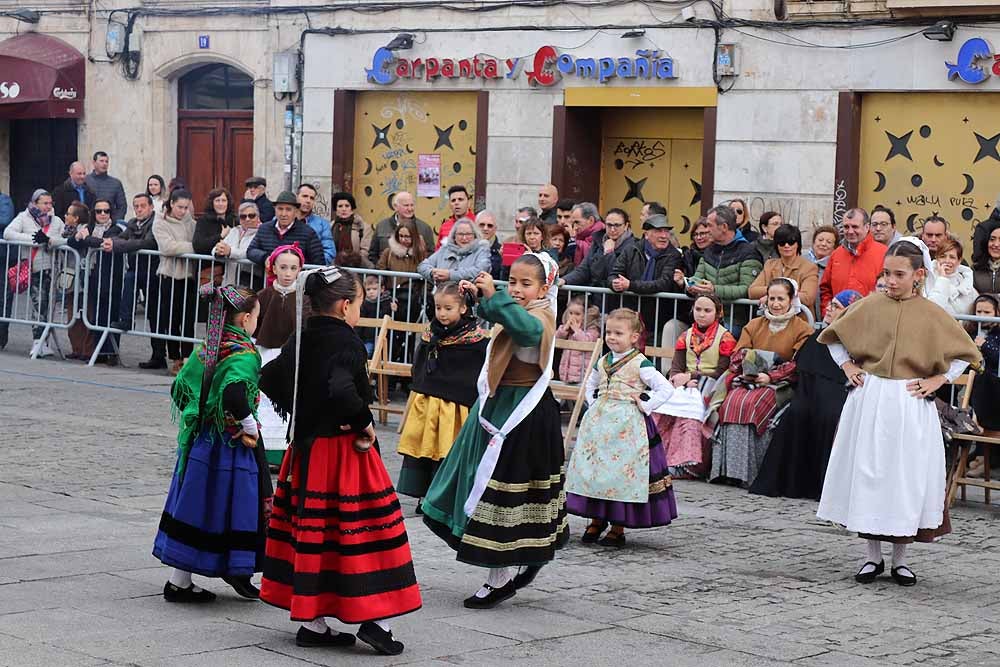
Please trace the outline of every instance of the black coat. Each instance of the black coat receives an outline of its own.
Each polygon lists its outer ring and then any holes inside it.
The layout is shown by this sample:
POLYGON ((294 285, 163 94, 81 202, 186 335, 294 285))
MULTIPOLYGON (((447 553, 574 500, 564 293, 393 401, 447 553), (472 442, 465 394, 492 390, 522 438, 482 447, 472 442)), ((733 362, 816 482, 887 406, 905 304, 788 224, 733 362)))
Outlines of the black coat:
POLYGON ((655 263, 652 280, 641 280, 649 260, 645 253, 643 241, 638 240, 619 255, 611 271, 612 276, 620 275, 630 280, 629 292, 640 294, 650 294, 660 292, 679 292, 683 290, 673 280, 674 271, 682 266, 682 254, 675 248, 669 248, 655 259, 655 263))
MULTIPOLYGON (((94 264, 90 270, 87 284, 88 302, 91 311, 89 317, 95 318, 96 323, 103 325, 118 319, 118 308, 121 295, 122 281, 125 265, 125 255, 113 252, 98 251, 93 253, 94 264)), ((104 239, 114 239, 120 235, 123 230, 117 225, 112 223, 102 238, 97 238, 92 235, 80 241, 76 240, 75 234, 68 239, 68 244, 80 254, 82 262, 86 262, 87 253, 92 249, 100 248, 104 239)), ((88 230, 93 233, 94 223, 89 223, 88 230)), ((79 273, 81 281, 84 273, 79 273)))
POLYGON ((269 255, 280 246, 297 242, 304 255, 307 264, 326 265, 322 244, 317 234, 303 220, 295 220, 284 236, 279 236, 276 222, 265 223, 261 225, 247 250, 247 258, 262 267, 269 255))
MULTIPOLYGON (((53 189, 52 193, 53 203, 53 214, 65 220, 65 215, 72 202, 80 199, 79 194, 72 184, 71 180, 68 177, 63 183, 53 189)), ((81 203, 85 204, 92 213, 94 207, 96 202, 96 194, 84 183, 85 197, 81 203)))
POLYGON ((258 209, 259 217, 262 223, 271 222, 275 217, 275 208, 271 201, 267 198, 266 194, 262 194, 253 200, 258 209))
POLYGON ((196 254, 211 255, 215 246, 223 237, 221 232, 223 226, 232 228, 237 224, 234 215, 220 217, 213 215, 202 214, 197 219, 192 241, 193 250, 196 254))
MULTIPOLYGON (((332 437, 351 432, 361 433, 373 420, 369 406, 373 397, 367 369, 367 355, 364 345, 354 330, 342 320, 324 316, 310 317, 302 333, 298 401, 295 424, 296 444, 307 443, 317 437, 332 437), (342 430, 340 426, 350 426, 350 430, 342 430)), ((295 335, 282 347, 281 354, 262 369, 259 387, 272 401, 277 412, 283 415, 291 415, 295 367, 295 335)))
POLYGON ((632 237, 624 241, 610 255, 604 252, 603 244, 606 237, 606 229, 594 233, 593 241, 587 254, 579 265, 564 277, 565 284, 609 288, 610 276, 613 268, 618 258, 636 243, 636 239, 632 237))

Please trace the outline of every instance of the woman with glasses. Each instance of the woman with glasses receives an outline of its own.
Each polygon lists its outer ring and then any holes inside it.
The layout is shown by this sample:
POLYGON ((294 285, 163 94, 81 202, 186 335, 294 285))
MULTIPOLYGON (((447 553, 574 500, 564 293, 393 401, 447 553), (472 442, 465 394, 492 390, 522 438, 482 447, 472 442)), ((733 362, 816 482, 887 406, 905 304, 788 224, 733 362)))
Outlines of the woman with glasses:
POLYGON ((472 281, 482 272, 488 273, 491 267, 489 245, 480 236, 478 228, 472 221, 461 220, 453 226, 448 238, 448 243, 419 264, 418 271, 426 280, 436 285, 464 280, 472 281))
POLYGON ((729 202, 729 206, 736 215, 737 221, 737 232, 742 234, 744 239, 752 243, 758 238, 759 234, 752 227, 750 220, 749 209, 744 199, 734 199, 729 202))
POLYGON ((748 299, 764 299, 767 293, 768 286, 775 278, 792 278, 799 286, 798 296, 802 304, 813 311, 818 291, 818 267, 801 255, 801 234, 798 228, 788 224, 781 224, 774 232, 774 242, 778 257, 765 261, 763 270, 748 288, 748 299))
POLYGON ((237 262, 246 259, 246 252, 261 223, 259 210, 253 201, 245 201, 239 205, 237 218, 238 224, 230 229, 227 235, 213 247, 211 253, 215 256, 230 260, 226 266, 223 284, 244 286, 259 290, 263 287, 260 274, 254 273, 255 265, 237 262))
POLYGON ((758 253, 761 257, 762 261, 766 262, 779 256, 774 241, 774 233, 784 222, 782 217, 779 213, 772 211, 768 211, 761 215, 759 220, 758 227, 760 234, 754 242, 756 248, 758 253))

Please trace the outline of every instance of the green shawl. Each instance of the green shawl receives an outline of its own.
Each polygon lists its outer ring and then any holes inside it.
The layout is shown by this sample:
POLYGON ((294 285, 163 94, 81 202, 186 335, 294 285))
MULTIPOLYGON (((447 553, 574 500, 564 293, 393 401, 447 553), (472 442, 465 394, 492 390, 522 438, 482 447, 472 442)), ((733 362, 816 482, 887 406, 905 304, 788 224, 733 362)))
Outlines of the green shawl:
POLYGON ((238 423, 233 415, 227 415, 223 406, 223 392, 230 384, 240 382, 246 385, 248 402, 256 418, 259 399, 258 383, 261 369, 261 358, 253 342, 244 330, 227 324, 224 328, 219 348, 218 361, 212 377, 206 377, 204 360, 205 354, 204 345, 198 346, 188 359, 174 381, 171 390, 174 417, 178 424, 178 454, 177 475, 183 473, 191 446, 202 427, 210 427, 220 434, 228 427, 238 423), (209 387, 207 395, 202 402, 202 392, 205 385, 209 387))

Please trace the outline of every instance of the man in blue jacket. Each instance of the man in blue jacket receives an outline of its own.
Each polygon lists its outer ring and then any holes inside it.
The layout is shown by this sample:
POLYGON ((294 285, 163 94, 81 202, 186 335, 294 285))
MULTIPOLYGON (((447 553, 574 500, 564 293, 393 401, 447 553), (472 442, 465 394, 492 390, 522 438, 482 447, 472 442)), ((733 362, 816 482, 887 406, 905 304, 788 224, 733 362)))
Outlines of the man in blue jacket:
POLYGON ((262 224, 247 250, 247 258, 257 264, 263 267, 267 259, 274 250, 280 246, 297 242, 304 253, 307 264, 325 265, 325 257, 322 244, 317 234, 303 220, 297 219, 300 213, 298 200, 295 194, 289 191, 283 191, 274 202, 275 210, 275 221, 262 224))
POLYGON ((318 192, 314 186, 308 183, 303 183, 298 187, 297 196, 300 212, 299 217, 304 220, 319 238, 323 247, 326 264, 333 264, 337 252, 332 234, 331 221, 315 213, 314 208, 318 192))

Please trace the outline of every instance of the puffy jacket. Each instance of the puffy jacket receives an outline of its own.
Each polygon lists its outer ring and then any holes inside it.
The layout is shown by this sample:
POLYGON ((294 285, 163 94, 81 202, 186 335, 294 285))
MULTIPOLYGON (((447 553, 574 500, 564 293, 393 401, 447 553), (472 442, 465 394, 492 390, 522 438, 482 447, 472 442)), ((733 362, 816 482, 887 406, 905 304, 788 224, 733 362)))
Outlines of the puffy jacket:
POLYGON ((565 284, 598 287, 609 287, 609 277, 618 258, 637 241, 628 230, 619 240, 614 252, 605 255, 603 244, 606 237, 606 229, 594 234, 590 249, 582 263, 578 263, 575 269, 564 277, 565 284))
POLYGON ((763 268, 763 263, 753 244, 747 241, 738 233, 734 240, 725 246, 715 243, 706 248, 695 272, 693 279, 709 281, 714 285, 716 295, 724 301, 732 301, 747 297, 749 287, 763 268))
MULTIPOLYGON (((465 247, 459 247, 454 238, 455 229, 453 227, 447 244, 419 264, 417 271, 429 281, 433 281, 431 271, 437 268, 450 270, 449 281, 472 280, 481 272, 490 272, 491 268, 490 249, 490 243, 480 238, 465 247)), ((478 229, 473 225, 474 232, 478 234, 478 229)))
POLYGON ((996 294, 1000 293, 1000 270, 996 270, 988 269, 984 270, 976 269, 973 276, 975 290, 980 294, 996 294))
POLYGON ((276 222, 269 222, 261 224, 246 253, 247 258, 262 267, 269 255, 279 246, 298 242, 303 253, 307 264, 326 265, 323 246, 318 236, 303 220, 295 220, 282 236, 278 234, 276 222))
MULTIPOLYGON (((27 259, 33 249, 37 249, 31 268, 33 273, 51 269, 53 264, 52 255, 52 248, 66 244, 67 240, 63 236, 64 223, 60 217, 51 214, 49 228, 47 232, 49 239, 48 246, 20 247, 20 255, 21 259, 27 259)), ((4 230, 3 235, 4 240, 31 243, 36 232, 42 229, 28 211, 24 210, 16 216, 4 230)), ((18 250, 12 248, 9 253, 13 257, 18 250)), ((11 265, 15 264, 11 260, 11 265)))
POLYGON ((827 268, 823 273, 820 283, 820 299, 821 313, 825 313, 828 305, 833 296, 846 289, 852 289, 865 296, 874 291, 877 280, 883 269, 883 262, 887 247, 877 241, 869 234, 858 246, 854 254, 843 245, 834 250, 830 257, 827 268))
POLYGON ((675 270, 682 267, 682 256, 680 251, 673 247, 669 247, 656 258, 652 280, 641 280, 650 259, 646 255, 644 242, 638 239, 618 256, 611 271, 611 276, 621 275, 630 281, 628 292, 640 294, 647 294, 661 292, 678 292, 679 288, 672 278, 675 270))
MULTIPOLYGON (((577 350, 563 350, 559 366, 559 380, 568 383, 581 383, 586 365, 589 360, 590 354, 586 352, 577 350)), ((581 342, 594 342, 600 338, 600 328, 593 327, 581 330, 577 330, 570 334, 568 326, 564 324, 557 328, 555 336, 558 338, 581 342)))

